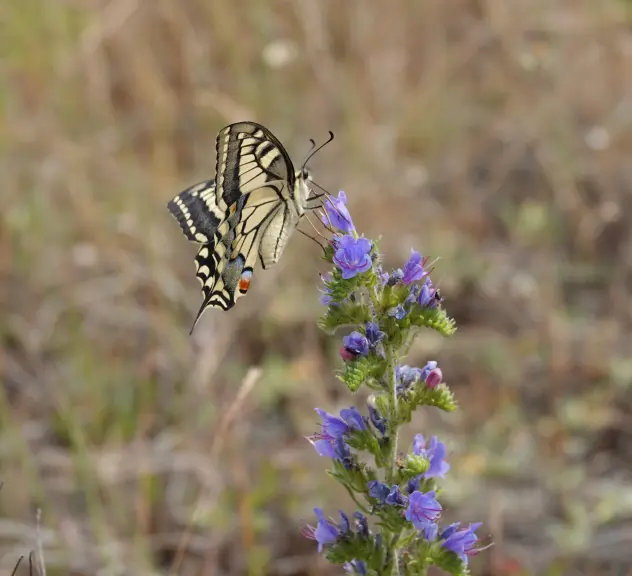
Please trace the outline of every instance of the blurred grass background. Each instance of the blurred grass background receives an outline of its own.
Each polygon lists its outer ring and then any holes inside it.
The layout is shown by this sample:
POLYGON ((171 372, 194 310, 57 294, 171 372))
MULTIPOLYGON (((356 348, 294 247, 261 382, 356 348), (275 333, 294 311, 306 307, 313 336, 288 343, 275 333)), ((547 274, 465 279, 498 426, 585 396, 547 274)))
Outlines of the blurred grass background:
POLYGON ((318 332, 318 270, 323 270, 317 247, 298 234, 275 269, 257 274, 251 292, 229 313, 207 313, 191 339, 187 334, 201 298, 193 267, 193 253, 164 204, 187 185, 214 176, 216 132, 225 124, 244 119, 260 121, 278 135, 296 160, 306 154, 309 137, 322 141, 330 128, 337 138, 311 162, 317 181, 331 190, 346 190, 357 227, 371 238, 382 234, 387 266, 401 266, 412 246, 439 260, 435 276, 460 331, 448 341, 424 334, 411 352, 410 364, 438 360, 463 409, 455 414, 420 413, 409 432, 437 433, 449 445, 452 470, 447 483, 446 518, 483 522, 497 544, 472 562, 474 575, 632 575, 632 8, 620 0, 346 0, 5 0, 0 6, 0 198, 0 375, 0 569, 8 573, 18 554, 34 547, 34 510, 42 508, 42 541, 49 575, 228 574, 309 575, 335 573, 298 533, 316 506, 350 509, 350 501, 324 473, 324 464, 302 437, 316 429, 315 405, 334 411, 354 402, 333 377, 338 342, 318 332))

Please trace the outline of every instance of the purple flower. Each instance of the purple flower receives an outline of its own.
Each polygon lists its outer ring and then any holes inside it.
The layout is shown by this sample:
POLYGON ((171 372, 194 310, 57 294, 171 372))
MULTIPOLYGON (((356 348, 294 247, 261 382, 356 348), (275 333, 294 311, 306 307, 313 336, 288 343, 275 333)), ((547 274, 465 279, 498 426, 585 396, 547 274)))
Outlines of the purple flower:
POLYGON ((321 552, 326 544, 331 544, 335 543, 340 532, 339 528, 331 522, 325 519, 323 511, 321 508, 315 508, 314 511, 318 519, 317 527, 315 528, 309 525, 303 529, 303 535, 307 538, 318 541, 318 551, 321 552))
POLYGON ((336 454, 334 446, 332 440, 323 438, 318 439, 308 438, 308 439, 312 444, 317 452, 320 456, 327 457, 332 459, 336 458, 336 454))
POLYGON ((439 290, 433 287, 429 277, 421 288, 417 297, 417 302, 419 306, 423 308, 427 307, 432 308, 436 308, 443 300, 439 292, 439 290))
POLYGON ((423 372, 420 368, 412 367, 407 365, 397 366, 396 373, 396 378, 401 381, 401 382, 404 387, 408 387, 410 386, 422 378, 423 372))
POLYGON ((344 570, 346 574, 357 575, 362 576, 366 576, 367 572, 367 567, 365 562, 361 560, 355 560, 355 559, 350 562, 346 562, 344 565, 344 570))
POLYGON ((368 482, 368 488, 369 496, 378 500, 382 505, 386 500, 389 495, 390 491, 389 487, 386 484, 376 480, 373 480, 368 482))
POLYGON ((389 308, 388 315, 395 318, 399 320, 403 319, 407 314, 407 312, 405 308, 400 304, 399 303, 396 307, 390 309, 389 308))
POLYGON ((433 296, 432 289, 427 286, 429 285, 424 285, 421 289, 417 298, 417 302, 420 307, 423 308, 427 307, 433 301, 433 296))
POLYGON ((398 268, 399 269, 397 269, 391 273, 386 283, 387 286, 394 286, 398 283, 402 281, 404 274, 402 270, 398 268))
POLYGON ((424 529, 427 524, 437 520, 442 509, 440 504, 435 498, 435 491, 431 491, 425 494, 416 490, 409 496, 408 507, 405 514, 406 519, 412 522, 416 529, 424 529))
POLYGON ((437 537, 439 527, 436 523, 432 522, 425 525, 422 531, 425 539, 429 541, 434 541, 437 537))
POLYGON ((379 414, 378 410, 369 403, 368 404, 369 416, 370 420, 373 425, 382 435, 386 435, 386 420, 379 414))
POLYGON ((375 348, 385 337, 385 333, 379 329, 379 324, 372 322, 366 322, 365 326, 366 328, 366 337, 371 348, 375 348))
POLYGON ((321 220, 326 227, 330 226, 339 231, 346 234, 351 233, 354 229, 351 217, 346 205, 346 195, 343 191, 339 191, 338 197, 330 197, 325 201, 324 206, 326 214, 321 215, 321 220))
POLYGON ((364 419, 357 409, 353 406, 349 408, 341 410, 340 414, 342 419, 347 423, 350 428, 361 431, 366 429, 366 424, 364 419))
POLYGON ((406 506, 408 501, 407 497, 402 494, 398 485, 393 485, 390 491, 385 500, 387 504, 395 506, 406 506))
POLYGON ((343 338, 343 343, 344 347, 347 351, 355 356, 367 356, 369 351, 369 342, 366 337, 357 331, 354 331, 343 338))
POLYGON ((426 379, 426 383, 429 388, 435 388, 441 383, 442 379, 442 372, 439 368, 435 368, 429 373, 426 379))
POLYGON ((339 437, 333 440, 333 444, 335 453, 335 458, 340 461, 347 470, 353 469, 355 465, 354 459, 349 447, 345 441, 343 437, 339 437))
POLYGON ((424 367, 421 373, 421 378, 426 384, 430 388, 436 388, 441 382, 443 377, 442 372, 437 366, 437 361, 429 361, 424 367))
POLYGON ((372 262, 370 254, 372 246, 370 241, 362 237, 357 239, 350 235, 342 236, 342 237, 335 242, 335 252, 333 258, 333 262, 342 270, 342 279, 349 279, 355 277, 357 274, 365 272, 371 268, 372 262))
POLYGON ((341 510, 339 510, 340 519, 339 528, 341 533, 344 534, 350 532, 350 525, 349 520, 346 514, 341 510))
POLYGON ((325 411, 319 408, 314 409, 318 413, 322 420, 321 428, 322 434, 336 438, 349 432, 349 425, 344 420, 325 411))
POLYGON ((427 262, 427 258, 423 260, 419 253, 414 250, 411 250, 411 255, 404 267, 402 282, 407 285, 424 278, 427 274, 424 267, 427 262))
POLYGON ((479 540, 475 532, 483 523, 478 523, 470 524, 467 528, 459 529, 460 523, 452 524, 442 531, 440 537, 443 547, 457 554, 466 566, 468 565, 468 557, 476 554, 483 549, 475 546, 479 540))
POLYGON ((421 371, 420 378, 425 382, 430 372, 436 368, 437 368, 437 362, 435 361, 428 361, 424 367, 421 371))
POLYGON ((370 534, 366 517, 359 512, 354 513, 356 531, 358 535, 368 537, 370 534))
POLYGON ((428 470, 422 475, 426 478, 440 477, 444 478, 446 473, 450 470, 450 465, 445 461, 446 451, 445 443, 440 442, 436 436, 432 437, 428 445, 422 434, 417 434, 414 438, 412 449, 413 453, 418 456, 422 456, 428 459, 430 463, 428 470))
POLYGON ((378 279, 381 284, 383 286, 388 284, 389 280, 390 277, 388 272, 384 272, 382 267, 380 264, 377 269, 377 273, 378 279))
POLYGON ((420 487, 420 483, 422 476, 423 475, 419 475, 407 481, 407 490, 408 494, 411 494, 416 491, 419 491, 420 487))

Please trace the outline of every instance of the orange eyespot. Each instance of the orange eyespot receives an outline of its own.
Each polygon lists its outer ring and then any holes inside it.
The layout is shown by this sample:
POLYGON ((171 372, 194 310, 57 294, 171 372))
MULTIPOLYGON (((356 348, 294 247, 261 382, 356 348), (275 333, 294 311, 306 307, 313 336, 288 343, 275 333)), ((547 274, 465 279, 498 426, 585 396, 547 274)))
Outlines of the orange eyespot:
POLYGON ((250 284, 252 276, 252 272, 247 271, 241 274, 243 275, 240 278, 238 285, 240 292, 245 293, 248 291, 250 284))

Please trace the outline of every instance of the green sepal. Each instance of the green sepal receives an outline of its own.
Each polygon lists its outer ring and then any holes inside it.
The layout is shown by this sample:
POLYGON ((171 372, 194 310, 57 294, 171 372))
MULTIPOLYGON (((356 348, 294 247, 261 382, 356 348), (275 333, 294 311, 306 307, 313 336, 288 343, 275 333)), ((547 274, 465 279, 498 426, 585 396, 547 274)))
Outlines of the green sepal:
POLYGON ((370 358, 366 357, 360 357, 355 360, 346 362, 343 370, 337 376, 348 388, 352 393, 357 391, 365 380, 367 380, 371 375, 373 367, 373 364, 370 358))
POLYGON ((407 391, 400 397, 400 401, 398 407, 398 415, 400 423, 410 423, 412 414, 418 406, 431 406, 436 407, 444 411, 449 412, 456 410, 457 405, 453 394, 447 385, 443 383, 434 388, 429 388, 424 382, 419 381, 413 389, 407 391))

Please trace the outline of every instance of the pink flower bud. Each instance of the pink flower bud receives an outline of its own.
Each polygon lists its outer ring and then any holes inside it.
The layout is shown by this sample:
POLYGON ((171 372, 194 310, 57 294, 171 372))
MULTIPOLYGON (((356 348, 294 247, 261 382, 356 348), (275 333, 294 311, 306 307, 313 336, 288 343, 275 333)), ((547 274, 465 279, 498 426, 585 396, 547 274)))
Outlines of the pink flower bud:
POLYGON ((435 388, 441 383, 442 379, 442 370, 438 367, 430 371, 426 379, 426 383, 429 388, 435 388))

